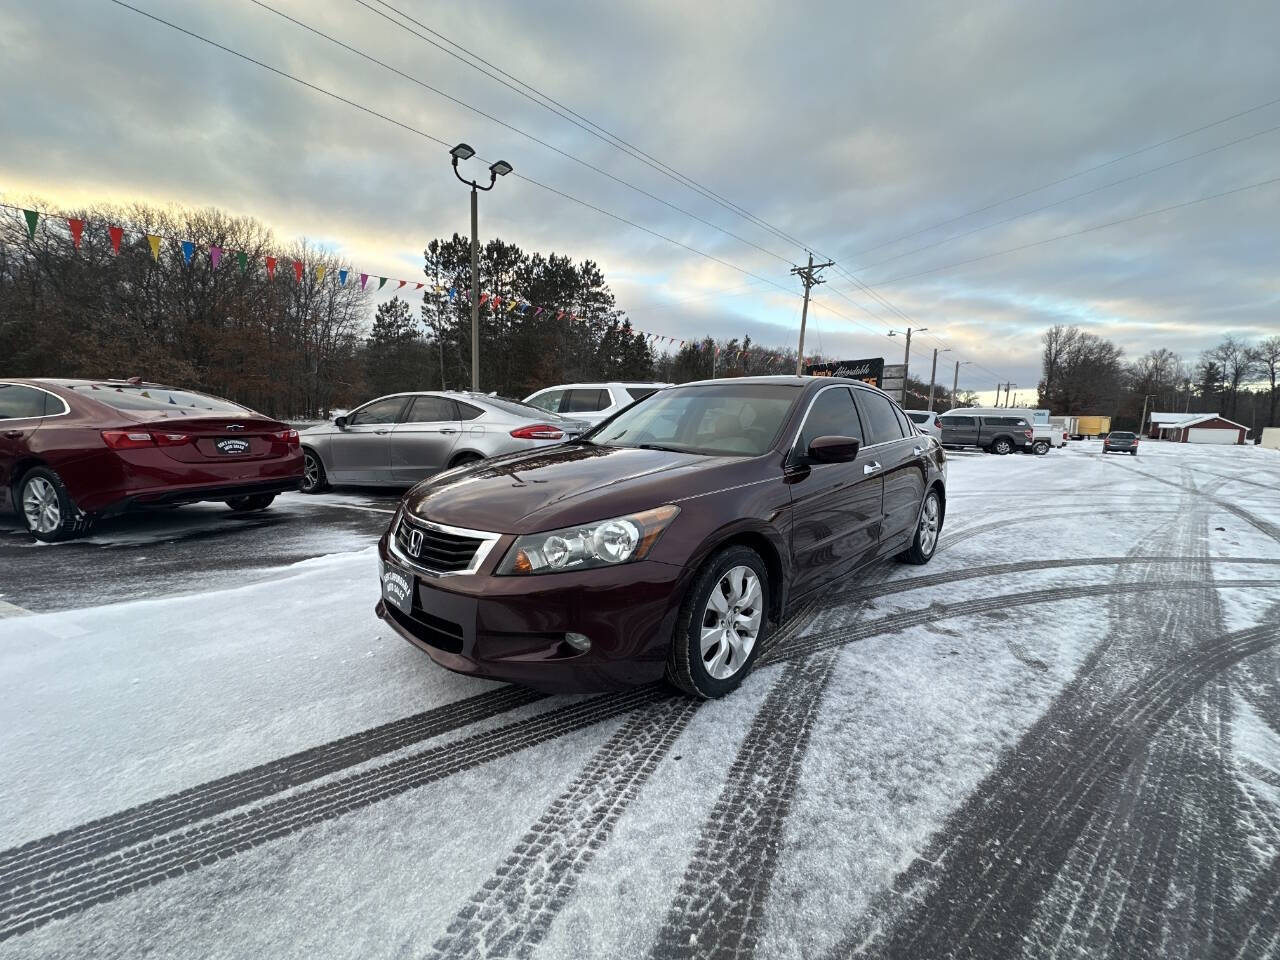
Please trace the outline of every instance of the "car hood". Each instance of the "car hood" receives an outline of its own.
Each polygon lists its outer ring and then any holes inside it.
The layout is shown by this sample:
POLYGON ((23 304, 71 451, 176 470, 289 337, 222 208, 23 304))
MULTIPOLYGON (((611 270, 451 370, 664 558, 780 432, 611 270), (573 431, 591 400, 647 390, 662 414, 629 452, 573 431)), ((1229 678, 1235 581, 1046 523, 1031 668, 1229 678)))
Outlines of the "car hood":
POLYGON ((413 488, 404 498, 405 508, 420 518, 447 525, 499 533, 529 533, 628 514, 740 483, 743 458, 705 456, 676 452, 579 444, 569 444, 503 456, 436 475, 413 488))

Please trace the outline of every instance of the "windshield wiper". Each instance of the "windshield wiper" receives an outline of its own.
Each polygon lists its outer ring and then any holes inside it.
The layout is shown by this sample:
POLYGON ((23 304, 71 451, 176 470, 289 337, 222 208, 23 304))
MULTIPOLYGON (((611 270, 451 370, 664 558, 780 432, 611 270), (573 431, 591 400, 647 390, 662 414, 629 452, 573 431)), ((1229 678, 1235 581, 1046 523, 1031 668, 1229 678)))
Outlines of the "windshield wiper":
POLYGON ((679 448, 660 444, 648 443, 642 443, 635 446, 636 449, 652 450, 671 452, 690 452, 683 448, 679 448))

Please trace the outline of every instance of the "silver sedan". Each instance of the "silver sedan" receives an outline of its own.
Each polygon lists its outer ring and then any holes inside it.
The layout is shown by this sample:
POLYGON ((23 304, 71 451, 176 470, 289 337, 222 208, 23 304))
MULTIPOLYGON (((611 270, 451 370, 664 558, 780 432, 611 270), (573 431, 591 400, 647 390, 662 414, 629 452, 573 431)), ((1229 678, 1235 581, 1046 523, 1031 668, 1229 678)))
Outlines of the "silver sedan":
POLYGON ((461 392, 409 392, 377 398, 329 422, 300 432, 305 464, 302 491, 315 494, 329 485, 411 485, 441 470, 496 455, 565 442, 586 431, 589 425, 514 401, 481 394, 461 392))

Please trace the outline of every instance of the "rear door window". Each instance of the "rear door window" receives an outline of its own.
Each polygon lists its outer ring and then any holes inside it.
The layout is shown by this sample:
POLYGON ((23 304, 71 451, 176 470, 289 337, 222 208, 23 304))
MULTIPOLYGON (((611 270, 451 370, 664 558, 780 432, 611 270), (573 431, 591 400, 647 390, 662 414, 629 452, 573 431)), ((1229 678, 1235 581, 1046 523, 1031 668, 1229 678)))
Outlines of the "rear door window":
POLYGON ((807 452, 814 439, 823 436, 840 436, 862 438, 863 430, 849 390, 845 387, 833 387, 819 393, 808 413, 797 445, 801 453, 807 452))
POLYGON ((43 391, 25 385, 0 383, 0 420, 38 418, 45 416, 47 401, 51 412, 60 411, 60 406, 56 399, 43 391))
POLYGON ((464 421, 474 420, 482 415, 485 412, 479 408, 460 401, 456 403, 458 411, 458 419, 464 421))
POLYGON ((562 399, 567 391, 561 390, 549 390, 531 397, 527 402, 532 406, 548 412, 560 412, 562 399))
POLYGON ((893 409, 905 436, 911 436, 916 432, 914 427, 901 409, 894 405, 893 409))
POLYGON ((428 423, 458 420, 455 403, 452 399, 434 396, 418 396, 413 399, 412 404, 405 422, 414 423, 428 423))
POLYGON ((612 402, 608 389, 570 389, 568 393, 567 400, 563 403, 561 412, 573 413, 590 412, 596 412, 608 408, 612 402))
POLYGON ((866 446, 898 440, 906 436, 903 424, 896 415, 894 405, 888 398, 864 389, 858 389, 856 393, 857 406, 867 435, 865 442, 866 446))

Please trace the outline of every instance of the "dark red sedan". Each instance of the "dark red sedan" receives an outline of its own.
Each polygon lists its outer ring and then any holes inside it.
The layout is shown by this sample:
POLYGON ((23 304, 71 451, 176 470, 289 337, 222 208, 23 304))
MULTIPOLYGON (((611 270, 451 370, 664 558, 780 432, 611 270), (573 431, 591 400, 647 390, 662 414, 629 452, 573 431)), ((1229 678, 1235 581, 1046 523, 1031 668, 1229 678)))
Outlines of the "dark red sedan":
POLYGON ((15 510, 35 537, 46 542, 64 540, 85 533, 96 518, 116 514, 137 505, 224 501, 234 510, 260 510, 270 505, 277 493, 298 488, 304 467, 297 430, 232 402, 192 391, 134 380, 0 379, 0 507, 15 510))
POLYGON ((380 543, 382 595, 376 611, 400 634, 451 670, 554 690, 580 691, 645 683, 662 677, 697 697, 721 697, 740 683, 767 642, 770 629, 800 600, 886 556, 924 564, 934 554, 945 513, 946 458, 936 438, 922 436, 888 395, 864 384, 833 378, 772 377, 711 381, 671 387, 640 401, 582 437, 556 447, 500 456, 426 479, 407 494, 380 543))

